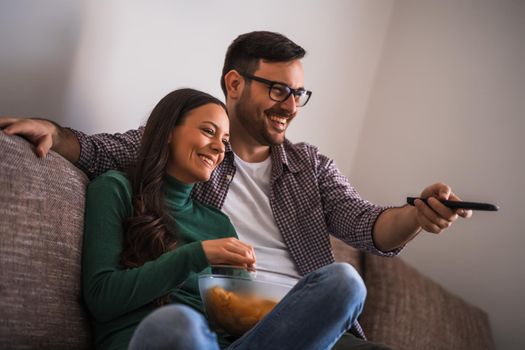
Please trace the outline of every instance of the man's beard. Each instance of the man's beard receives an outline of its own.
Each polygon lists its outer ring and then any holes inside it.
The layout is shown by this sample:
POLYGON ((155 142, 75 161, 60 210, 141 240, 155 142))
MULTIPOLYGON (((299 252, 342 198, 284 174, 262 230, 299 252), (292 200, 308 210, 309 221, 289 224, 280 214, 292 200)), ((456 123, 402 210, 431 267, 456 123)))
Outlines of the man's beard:
POLYGON ((268 122, 268 113, 277 114, 284 114, 283 112, 275 109, 269 109, 263 112, 262 111, 262 116, 255 115, 257 112, 249 109, 245 101, 249 99, 242 95, 241 101, 235 106, 235 111, 236 117, 246 132, 261 145, 266 146, 273 146, 283 144, 285 137, 285 131, 279 133, 277 137, 271 134, 268 130, 269 127, 268 122), (255 118, 253 118, 254 114, 255 118))

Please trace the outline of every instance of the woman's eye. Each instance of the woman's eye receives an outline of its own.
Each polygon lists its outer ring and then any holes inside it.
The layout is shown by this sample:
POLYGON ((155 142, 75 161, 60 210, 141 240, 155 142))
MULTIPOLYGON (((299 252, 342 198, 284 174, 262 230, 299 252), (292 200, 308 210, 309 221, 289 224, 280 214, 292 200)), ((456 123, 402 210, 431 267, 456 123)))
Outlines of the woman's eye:
POLYGON ((223 139, 222 141, 224 145, 228 145, 229 144, 229 140, 227 139, 223 139))
POLYGON ((214 135, 214 130, 213 130, 209 128, 204 128, 203 131, 208 134, 210 135, 214 135))

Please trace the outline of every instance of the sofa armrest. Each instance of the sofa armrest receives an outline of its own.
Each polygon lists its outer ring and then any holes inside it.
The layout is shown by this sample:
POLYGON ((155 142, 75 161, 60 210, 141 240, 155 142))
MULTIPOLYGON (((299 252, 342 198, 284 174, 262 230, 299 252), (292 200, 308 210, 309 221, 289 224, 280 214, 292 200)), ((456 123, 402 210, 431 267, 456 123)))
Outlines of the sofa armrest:
POLYGON ((369 340, 385 344, 396 349, 424 350, 445 349, 495 349, 487 314, 478 308, 469 304, 457 296, 451 293, 398 258, 386 258, 365 254, 363 263, 364 279, 368 289, 368 293, 363 313, 359 319, 369 340))
POLYGON ((84 214, 84 194, 88 179, 83 173, 66 160, 54 152, 50 152, 45 158, 37 158, 32 145, 18 136, 9 136, 0 130, 0 338, 0 349, 89 349, 91 337, 87 315, 81 303, 81 256, 84 214))

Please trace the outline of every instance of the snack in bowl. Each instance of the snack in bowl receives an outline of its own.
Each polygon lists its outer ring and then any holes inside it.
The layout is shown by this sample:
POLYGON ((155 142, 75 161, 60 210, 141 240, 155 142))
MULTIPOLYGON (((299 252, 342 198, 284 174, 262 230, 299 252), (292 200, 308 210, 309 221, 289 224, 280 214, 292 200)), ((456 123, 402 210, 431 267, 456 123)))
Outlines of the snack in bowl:
POLYGON ((218 272, 216 268, 214 273, 199 275, 199 287, 201 296, 210 325, 217 333, 225 333, 239 337, 254 326, 272 310, 291 288, 291 286, 267 281, 261 281, 242 269, 230 267, 226 268, 222 267, 218 272))
POLYGON ((250 329, 273 309, 278 302, 261 298, 256 295, 252 294, 237 293, 228 291, 219 286, 215 286, 207 291, 206 296, 207 309, 212 323, 220 325, 230 334, 237 336, 241 335, 246 331, 250 329))

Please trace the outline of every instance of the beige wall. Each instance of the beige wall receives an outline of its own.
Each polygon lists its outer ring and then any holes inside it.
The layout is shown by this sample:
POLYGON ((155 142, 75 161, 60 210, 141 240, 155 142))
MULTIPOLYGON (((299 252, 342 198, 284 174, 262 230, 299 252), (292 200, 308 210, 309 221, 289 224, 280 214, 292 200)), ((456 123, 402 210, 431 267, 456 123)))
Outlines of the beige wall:
POLYGON ((133 128, 146 119, 154 104, 170 90, 180 87, 195 87, 222 97, 219 81, 226 48, 238 34, 255 30, 269 30, 282 32, 305 47, 308 52, 304 65, 307 73, 305 84, 314 91, 314 97, 296 121, 288 136, 295 141, 308 141, 322 146, 324 152, 334 157, 341 153, 340 138, 349 142, 340 163, 341 169, 348 174, 365 113, 369 93, 389 19, 392 1, 372 2, 362 1, 325 1, 322 6, 317 1, 284 2, 280 1, 252 2, 238 0, 225 2, 213 1, 111 1, 102 6, 96 1, 84 2, 81 30, 73 63, 70 68, 69 88, 64 106, 64 115, 68 123, 91 132, 111 131, 115 132, 133 128))
POLYGON ((422 1, 382 0, 318 0, 249 2, 240 0, 224 1, 130 1, 6 0, 0 6, 0 114, 47 116, 61 123, 89 132, 122 131, 142 123, 156 102, 169 91, 184 86, 199 88, 220 96, 219 77, 225 49, 235 36, 246 31, 263 29, 283 32, 310 51, 305 59, 306 85, 314 91, 312 100, 295 121, 287 135, 294 141, 310 141, 334 159, 364 197, 383 204, 403 204, 404 196, 417 194, 424 186, 438 180, 449 182, 464 198, 497 202, 503 209, 498 213, 478 213, 470 222, 462 222, 440 237, 423 233, 403 253, 402 257, 456 293, 489 312, 499 349, 510 349, 512 344, 525 345, 525 338, 518 326, 524 319, 516 310, 524 310, 525 281, 520 270, 525 267, 521 244, 525 243, 521 203, 525 174, 521 134, 524 130, 524 34, 525 2, 518 0, 428 0, 422 1))
POLYGON ((385 45, 369 101, 369 105, 351 173, 353 182, 364 196, 381 203, 400 203, 406 195, 418 195, 423 186, 438 181, 446 181, 465 199, 498 203, 502 207, 499 213, 477 212, 471 220, 461 222, 439 236, 423 233, 413 241, 403 253, 403 258, 453 291, 488 312, 499 349, 520 349, 525 347, 525 334, 521 329, 525 316, 525 258, 523 252, 525 241, 525 207, 522 199, 525 195, 525 8, 524 1, 473 1, 396 1, 385 41, 385 45))

